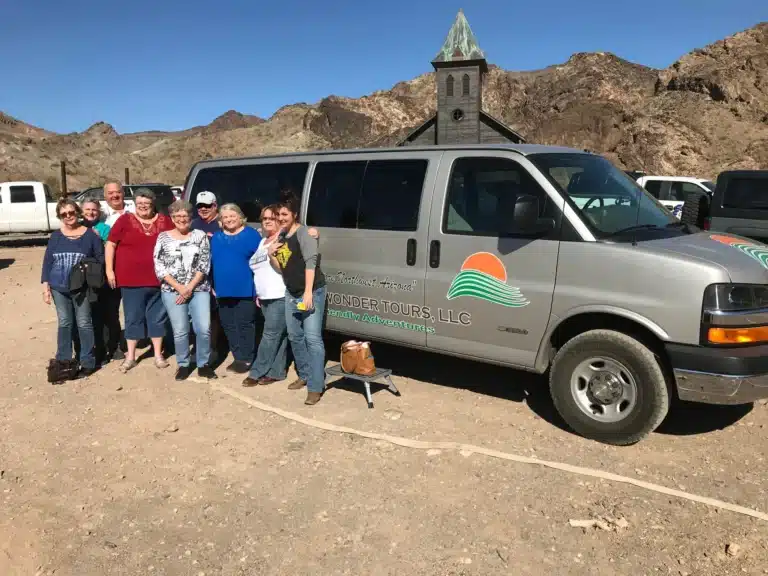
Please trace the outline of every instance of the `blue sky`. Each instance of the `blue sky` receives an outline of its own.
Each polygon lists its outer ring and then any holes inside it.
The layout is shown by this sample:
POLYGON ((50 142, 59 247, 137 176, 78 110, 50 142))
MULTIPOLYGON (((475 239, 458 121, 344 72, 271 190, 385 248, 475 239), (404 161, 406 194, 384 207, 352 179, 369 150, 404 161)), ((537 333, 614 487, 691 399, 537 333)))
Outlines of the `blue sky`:
POLYGON ((430 61, 439 48, 459 8, 463 9, 489 61, 509 70, 531 70, 562 62, 576 51, 609 51, 634 62, 664 68, 687 52, 768 19, 768 0, 649 0, 631 2, 619 0, 555 0, 527 2, 520 0, 390 0, 379 2, 344 0, 217 1, 185 0, 0 0, 1 110, 27 122, 59 132, 81 131, 97 121, 107 121, 121 133, 153 129, 178 130, 207 123, 230 108, 268 118, 279 106, 297 102, 314 102, 330 94, 357 97, 431 70, 430 61))

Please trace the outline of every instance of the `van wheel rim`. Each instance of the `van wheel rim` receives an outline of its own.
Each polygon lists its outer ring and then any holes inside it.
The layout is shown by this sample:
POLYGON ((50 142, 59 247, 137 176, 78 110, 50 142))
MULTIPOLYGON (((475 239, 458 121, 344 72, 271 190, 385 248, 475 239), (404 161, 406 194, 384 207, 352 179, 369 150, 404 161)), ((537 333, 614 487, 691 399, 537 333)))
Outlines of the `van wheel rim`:
POLYGON ((632 375, 626 366, 614 359, 603 357, 592 357, 581 362, 574 371, 571 378, 571 393, 579 409, 589 417, 600 422, 611 423, 622 421, 632 413, 637 404, 637 385, 632 375))

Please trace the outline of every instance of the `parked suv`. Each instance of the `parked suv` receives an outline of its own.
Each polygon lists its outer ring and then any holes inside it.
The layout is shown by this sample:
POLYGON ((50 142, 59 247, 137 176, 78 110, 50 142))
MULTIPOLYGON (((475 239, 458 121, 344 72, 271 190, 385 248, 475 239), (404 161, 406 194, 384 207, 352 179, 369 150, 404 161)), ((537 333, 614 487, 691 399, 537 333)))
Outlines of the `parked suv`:
POLYGON ((708 207, 705 202, 700 214, 696 214, 703 228, 714 231, 736 234, 763 242, 768 241, 768 170, 723 171, 718 177, 716 188, 708 207))
MULTIPOLYGON (((156 207, 157 211, 164 214, 168 214, 168 208, 176 199, 170 186, 165 184, 157 183, 143 183, 141 184, 124 184, 123 188, 126 203, 132 204, 134 196, 135 190, 139 188, 147 188, 153 191, 157 197, 156 202, 156 207)), ((103 191, 103 187, 93 187, 83 191, 73 198, 76 202, 80 203, 87 199, 94 199, 100 201, 101 204, 105 203, 103 191)))

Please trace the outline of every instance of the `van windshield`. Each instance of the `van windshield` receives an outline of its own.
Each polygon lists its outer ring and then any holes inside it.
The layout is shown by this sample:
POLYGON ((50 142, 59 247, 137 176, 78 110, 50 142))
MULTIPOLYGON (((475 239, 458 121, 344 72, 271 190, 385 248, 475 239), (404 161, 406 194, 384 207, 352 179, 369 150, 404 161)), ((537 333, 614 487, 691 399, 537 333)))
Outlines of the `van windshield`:
POLYGON ((597 239, 614 239, 642 230, 669 230, 680 227, 679 221, 666 207, 650 195, 629 176, 603 157, 584 153, 540 153, 527 156, 579 213, 597 239))

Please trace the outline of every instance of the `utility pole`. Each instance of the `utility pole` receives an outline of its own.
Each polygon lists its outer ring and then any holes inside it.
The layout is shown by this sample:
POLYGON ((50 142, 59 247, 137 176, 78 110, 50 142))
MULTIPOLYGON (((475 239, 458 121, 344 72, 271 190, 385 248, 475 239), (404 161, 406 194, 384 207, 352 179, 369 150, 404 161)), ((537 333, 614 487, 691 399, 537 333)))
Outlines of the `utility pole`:
POLYGON ((62 198, 67 196, 66 166, 65 160, 60 160, 60 190, 62 198))
POLYGON ((129 168, 127 167, 126 166, 125 171, 124 184, 130 184, 130 179, 129 168))

